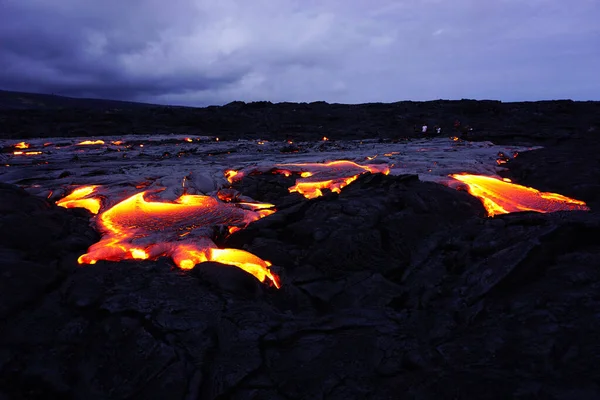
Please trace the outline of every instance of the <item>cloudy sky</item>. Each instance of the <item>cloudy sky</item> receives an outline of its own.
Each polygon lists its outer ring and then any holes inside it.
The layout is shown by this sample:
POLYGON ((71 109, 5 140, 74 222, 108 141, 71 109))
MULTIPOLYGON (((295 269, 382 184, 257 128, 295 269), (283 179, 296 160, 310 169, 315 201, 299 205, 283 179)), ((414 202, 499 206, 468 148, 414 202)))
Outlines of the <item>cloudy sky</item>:
POLYGON ((350 103, 469 98, 510 101, 550 99, 600 100, 600 0, 205 0, 0 0, 0 89, 52 93, 78 97, 93 97, 188 105, 223 104, 232 101, 319 101, 350 103))

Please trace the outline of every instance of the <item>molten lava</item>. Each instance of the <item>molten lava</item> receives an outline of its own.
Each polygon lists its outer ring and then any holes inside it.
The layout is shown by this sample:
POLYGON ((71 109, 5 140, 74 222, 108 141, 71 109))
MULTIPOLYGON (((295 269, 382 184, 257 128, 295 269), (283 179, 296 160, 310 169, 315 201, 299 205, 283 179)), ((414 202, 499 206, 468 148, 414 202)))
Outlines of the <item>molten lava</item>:
POLYGON ((101 145, 105 143, 103 140, 97 140, 93 141, 87 140, 79 143, 76 145, 101 145))
POLYGON ((98 186, 96 185, 91 186, 86 186, 75 189, 72 193, 58 201, 57 201, 56 205, 66 208, 84 208, 88 210, 93 214, 97 214, 101 206, 100 199, 96 197, 88 197, 95 193, 98 186))
POLYGON ((30 144, 25 142, 20 142, 14 145, 14 147, 18 149, 28 149, 30 146, 30 144))
POLYGON ((590 210, 583 201, 573 199, 559 194, 543 192, 537 190, 529 187, 519 185, 491 177, 486 176, 465 174, 461 175, 454 173, 451 177, 466 184, 469 193, 481 200, 489 215, 490 216, 512 212, 527 211, 534 211, 543 213, 560 211, 575 210, 590 210))
POLYGON ((262 173, 271 172, 281 174, 287 177, 295 173, 300 175, 295 184, 288 189, 291 192, 297 192, 309 199, 315 198, 323 195, 322 189, 328 189, 336 193, 340 193, 343 188, 363 174, 367 172, 389 174, 390 170, 387 165, 360 165, 351 161, 342 160, 323 163, 304 163, 276 164, 275 168, 271 167, 251 167, 248 171, 242 170, 238 171, 232 170, 225 171, 225 175, 228 181, 232 183, 239 180, 247 174, 262 173))
POLYGON ((291 192, 297 192, 309 199, 315 198, 323 195, 322 189, 328 189, 336 193, 340 193, 343 188, 355 180, 362 174, 367 172, 389 174, 389 167, 386 165, 360 165, 350 161, 342 160, 320 164, 316 163, 281 164, 277 167, 286 167, 284 171, 288 171, 300 173, 301 178, 297 179, 295 185, 287 189, 291 192))
POLYGON ((238 180, 242 178, 243 177, 243 173, 238 172, 240 171, 230 170, 226 170, 224 173, 225 176, 229 183, 233 183, 233 182, 238 180))
MULTIPOLYGON (((145 199, 146 192, 141 192, 126 199, 100 214, 96 220, 103 238, 91 247, 77 261, 82 264, 93 264, 100 260, 117 261, 131 259, 156 259, 162 256, 170 256, 181 269, 190 269, 200 262, 213 261, 238 267, 253 275, 260 281, 269 283, 279 288, 280 284, 277 276, 269 270, 271 263, 243 250, 233 249, 219 249, 212 240, 214 226, 225 226, 232 231, 243 228, 249 223, 274 212, 272 204, 240 203, 224 203, 213 197, 196 195, 183 195, 173 202, 149 201, 145 199)), ((77 194, 91 193, 88 186, 77 194)))

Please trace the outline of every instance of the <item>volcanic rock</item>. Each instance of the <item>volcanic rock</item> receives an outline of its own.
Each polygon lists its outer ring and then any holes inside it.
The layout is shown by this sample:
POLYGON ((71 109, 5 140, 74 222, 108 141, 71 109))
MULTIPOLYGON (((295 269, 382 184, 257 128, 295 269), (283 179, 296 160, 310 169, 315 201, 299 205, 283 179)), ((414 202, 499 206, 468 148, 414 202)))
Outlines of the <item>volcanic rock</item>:
MULTIPOLYGON (((394 139, 422 137, 420 128, 424 123, 441 127, 442 136, 464 136, 470 140, 488 140, 501 144, 550 144, 563 142, 595 132, 600 126, 600 102, 576 102, 568 100, 527 102, 480 101, 463 99, 459 101, 439 100, 424 102, 403 101, 392 103, 348 104, 329 104, 325 102, 299 103, 235 102, 219 107, 214 106, 202 108, 165 106, 104 100, 88 100, 46 95, 0 91, 0 118, 3 136, 21 139, 33 137, 72 137, 79 136, 98 137, 111 135, 117 132, 147 134, 170 132, 188 135, 214 135, 222 140, 253 139, 280 140, 321 140, 324 135, 332 140, 373 138, 394 139), (462 124, 458 129, 453 126, 457 119, 462 124)), ((289 146, 286 150, 298 151, 289 146)))
POLYGON ((293 204, 304 200, 303 196, 297 193, 289 193, 288 188, 294 184, 299 175, 291 175, 287 177, 281 174, 259 174, 245 177, 243 180, 236 182, 231 186, 241 193, 253 199, 264 202, 274 204, 281 207, 287 204, 293 204))
POLYGON ((256 297, 262 293, 262 285, 252 276, 239 268, 234 266, 226 265, 215 262, 205 262, 195 266, 190 273, 198 279, 203 284, 216 287, 218 291, 222 291, 241 296, 256 297))

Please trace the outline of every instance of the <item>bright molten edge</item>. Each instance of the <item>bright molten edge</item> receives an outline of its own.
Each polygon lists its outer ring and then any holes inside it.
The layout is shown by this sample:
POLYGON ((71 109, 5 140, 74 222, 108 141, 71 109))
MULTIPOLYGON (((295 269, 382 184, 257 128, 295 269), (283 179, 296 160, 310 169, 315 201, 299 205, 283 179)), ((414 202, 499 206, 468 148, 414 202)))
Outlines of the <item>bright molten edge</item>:
POLYGON ((58 201, 57 200, 57 205, 66 208, 85 208, 93 214, 97 214, 99 211, 101 206, 101 202, 99 198, 89 196, 95 193, 98 186, 94 185, 90 186, 86 186, 75 189, 72 193, 58 201))
POLYGON ((481 200, 489 215, 492 216, 500 214, 523 211, 534 211, 543 213, 560 211, 589 210, 585 202, 567 197, 559 194, 542 192, 532 188, 507 182, 491 177, 478 175, 462 174, 452 174, 451 177, 466 184, 469 193, 481 200))
POLYGON ((354 162, 345 160, 338 160, 325 163, 300 163, 278 164, 274 166, 262 167, 252 167, 238 171, 232 170, 225 171, 225 176, 231 184, 249 174, 270 172, 289 176, 295 173, 300 175, 295 184, 288 189, 290 193, 296 192, 309 199, 315 198, 323 195, 322 189, 328 189, 336 193, 340 193, 343 188, 355 180, 361 175, 367 172, 389 174, 390 170, 387 165, 360 165, 354 162))
MULTIPOLYGON (((190 269, 200 262, 213 261, 238 267, 255 276, 259 281, 271 284, 279 288, 279 278, 270 271, 271 263, 243 250, 233 249, 219 249, 212 240, 215 226, 243 228, 249 223, 274 212, 270 204, 236 203, 224 203, 213 197, 196 195, 183 195, 173 202, 147 201, 144 192, 131 196, 98 215, 96 221, 103 238, 90 247, 87 253, 78 258, 80 264, 93 264, 100 260, 118 261, 132 259, 149 259, 154 260, 162 256, 170 256, 181 269, 190 269)), ((75 191, 73 197, 80 198, 93 192, 87 187, 75 191)), ((63 200, 58 204, 66 207, 76 205, 63 200)))

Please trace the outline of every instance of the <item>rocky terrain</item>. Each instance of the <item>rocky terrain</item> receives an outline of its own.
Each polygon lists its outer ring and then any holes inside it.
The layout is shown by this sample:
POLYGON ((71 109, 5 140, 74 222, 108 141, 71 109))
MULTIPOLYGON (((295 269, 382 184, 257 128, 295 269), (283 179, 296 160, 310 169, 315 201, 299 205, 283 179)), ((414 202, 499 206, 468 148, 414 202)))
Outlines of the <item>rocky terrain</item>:
MULTIPOLYGON (((518 183, 578 198, 591 205, 591 212, 517 213, 488 218, 480 202, 469 195, 413 176, 365 175, 337 193, 310 200, 286 190, 293 181, 281 175, 257 175, 244 178, 233 188, 254 199, 276 203, 279 211, 222 240, 220 245, 241 248, 272 261, 282 280, 282 289, 269 288, 235 267, 203 262, 187 272, 175 268, 171 261, 105 262, 78 267, 76 260, 99 236, 89 225, 90 214, 82 209, 62 209, 13 185, 0 184, 0 398, 13 399, 447 399, 490 398, 593 399, 600 398, 598 337, 600 333, 600 228, 598 103, 558 102, 505 104, 493 102, 435 102, 349 106, 318 104, 232 104, 219 109, 184 110, 204 121, 231 121, 220 125, 223 135, 249 134, 270 116, 275 134, 320 135, 318 126, 330 116, 327 134, 395 136, 427 117, 433 126, 433 109, 451 123, 456 118, 475 127, 469 135, 494 141, 546 144, 546 148, 524 153, 508 162, 506 176, 518 183), (282 128, 297 112, 300 129, 282 128), (239 119, 218 116, 233 111, 239 119), (319 108, 319 117, 306 115, 319 108)), ((49 121, 50 110, 13 110, 2 115, 19 125, 2 125, 9 136, 26 138, 36 125, 56 134, 62 123, 49 121)), ((102 131, 103 119, 95 127, 94 110, 87 110, 89 130, 102 131)))
POLYGON ((430 133, 436 125, 442 128, 442 135, 468 133, 471 140, 491 140, 498 144, 516 144, 525 143, 550 144, 581 137, 600 130, 600 102, 574 102, 569 100, 507 103, 496 101, 462 100, 458 101, 442 100, 423 102, 404 101, 393 103, 380 103, 349 105, 320 102, 307 103, 235 102, 219 107, 215 106, 203 108, 163 106, 93 99, 75 99, 65 97, 0 91, 0 138, 12 138, 25 139, 35 137, 80 136, 99 137, 109 135, 168 133, 218 136, 224 140, 244 138, 315 140, 325 136, 334 139, 393 138, 422 137, 421 126, 428 123, 430 133), (457 119, 462 125, 455 131, 454 124, 457 119))

